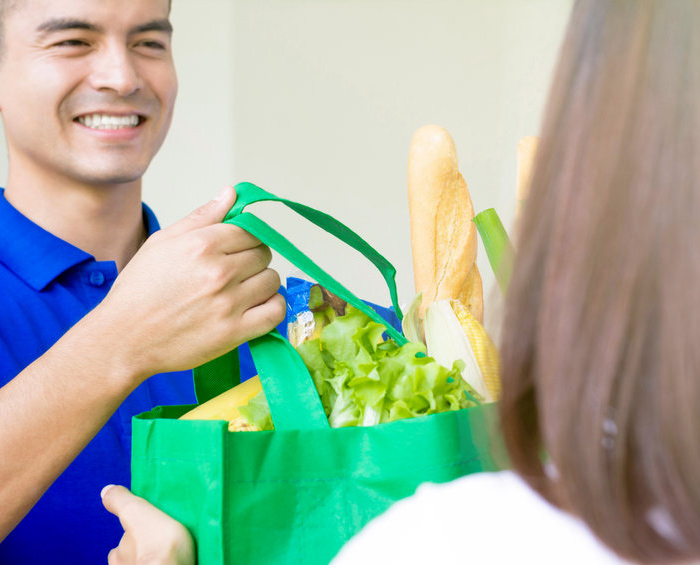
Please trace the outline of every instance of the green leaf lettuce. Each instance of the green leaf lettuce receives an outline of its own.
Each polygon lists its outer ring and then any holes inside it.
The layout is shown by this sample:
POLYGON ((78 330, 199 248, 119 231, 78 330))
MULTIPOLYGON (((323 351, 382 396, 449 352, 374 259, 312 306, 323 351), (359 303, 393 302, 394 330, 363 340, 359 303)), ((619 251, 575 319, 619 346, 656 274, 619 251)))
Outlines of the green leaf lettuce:
MULTIPOLYGON (((425 355, 425 345, 411 342, 399 347, 392 339, 384 340, 385 328, 349 304, 345 315, 337 317, 323 329, 320 337, 302 343, 296 348, 314 381, 331 427, 366 426, 464 408, 478 404, 482 399, 461 377, 462 364, 458 360, 450 370, 425 355)), ((245 418, 254 417, 255 421, 247 420, 261 429, 271 429, 258 423, 267 423, 261 411, 262 405, 267 406, 262 393, 250 401, 256 404, 252 410, 240 409, 245 418)))

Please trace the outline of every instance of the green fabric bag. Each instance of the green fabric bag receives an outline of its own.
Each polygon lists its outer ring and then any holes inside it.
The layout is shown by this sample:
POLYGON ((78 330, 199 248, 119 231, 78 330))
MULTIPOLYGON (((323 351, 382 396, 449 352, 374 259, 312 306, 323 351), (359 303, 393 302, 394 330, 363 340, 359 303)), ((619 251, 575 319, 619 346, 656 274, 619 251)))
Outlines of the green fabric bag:
MULTIPOLYGON (((249 344, 269 405, 276 430, 267 432, 228 432, 227 422, 180 420, 176 419, 194 406, 165 406, 137 416, 133 421, 132 460, 132 490, 184 524, 195 536, 199 565, 327 565, 345 543, 369 521, 398 500, 411 495, 422 482, 446 482, 469 473, 497 469, 505 452, 496 430, 496 406, 492 404, 368 427, 330 428, 312 380, 296 350, 275 331, 249 344)), ((380 270, 390 289, 391 301, 400 317, 392 265, 358 236, 331 217, 305 206, 275 197, 254 185, 247 183, 237 185, 238 201, 224 221, 243 227, 333 292, 386 326, 390 336, 404 344, 405 338, 367 306, 260 219, 242 209, 255 201, 272 200, 281 202, 362 253, 380 270)), ((200 404, 240 382, 236 350, 195 370, 195 387, 200 404)))

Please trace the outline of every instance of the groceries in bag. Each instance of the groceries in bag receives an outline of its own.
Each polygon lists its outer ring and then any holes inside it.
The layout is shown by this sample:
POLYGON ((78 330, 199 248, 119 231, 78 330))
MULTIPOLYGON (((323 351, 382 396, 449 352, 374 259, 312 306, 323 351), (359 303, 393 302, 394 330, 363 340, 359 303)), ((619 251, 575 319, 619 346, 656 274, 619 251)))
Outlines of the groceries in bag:
MULTIPOLYGON (((351 305, 343 305, 344 315, 336 315, 329 304, 329 309, 320 320, 331 320, 318 327, 296 347, 314 382, 331 427, 366 426, 475 406, 483 401, 483 397, 461 377, 463 363, 457 360, 449 370, 426 355, 424 345, 410 342, 401 346, 385 336, 385 328, 351 305)), ((232 392, 228 391, 184 415, 183 419, 228 419, 230 431, 274 429, 262 388, 258 380, 254 385, 256 392, 246 405, 241 405, 227 418, 214 408, 220 404, 220 398, 232 392)), ((253 390, 247 381, 235 387, 232 391, 245 387, 247 392, 253 390)))
POLYGON ((497 350, 482 324, 484 311, 482 280, 476 263, 477 253, 477 226, 473 221, 475 214, 467 184, 459 170, 456 147, 450 134, 441 126, 427 125, 417 130, 413 137, 409 153, 408 176, 408 195, 416 297, 409 306, 403 321, 404 335, 411 341, 422 343, 426 346, 428 355, 444 366, 452 366, 457 360, 462 362, 462 377, 487 403, 497 400, 500 393, 500 382, 497 350))

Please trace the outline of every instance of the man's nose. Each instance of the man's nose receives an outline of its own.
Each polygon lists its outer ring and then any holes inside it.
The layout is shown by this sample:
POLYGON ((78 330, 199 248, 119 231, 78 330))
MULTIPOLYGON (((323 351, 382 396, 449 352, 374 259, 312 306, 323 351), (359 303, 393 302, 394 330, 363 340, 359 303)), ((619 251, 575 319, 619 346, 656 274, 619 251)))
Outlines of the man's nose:
POLYGON ((141 88, 142 80, 131 54, 126 46, 108 46, 103 49, 99 55, 93 61, 93 67, 91 71, 91 82, 93 87, 98 90, 110 90, 122 97, 132 94, 141 88))

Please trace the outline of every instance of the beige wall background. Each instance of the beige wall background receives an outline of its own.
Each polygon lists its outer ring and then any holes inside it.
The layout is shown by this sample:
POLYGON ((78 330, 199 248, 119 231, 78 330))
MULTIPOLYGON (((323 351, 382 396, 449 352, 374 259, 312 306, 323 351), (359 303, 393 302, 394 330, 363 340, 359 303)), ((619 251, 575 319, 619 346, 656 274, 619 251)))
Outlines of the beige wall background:
MULTIPOLYGON (((412 133, 424 123, 438 123, 450 131, 456 141, 462 173, 467 180, 476 211, 495 207, 509 228, 515 206, 516 144, 520 137, 537 133, 551 73, 573 0, 175 0, 172 15, 180 90, 171 134, 146 175, 144 197, 166 226, 215 195, 222 185, 248 180, 288 198, 312 205, 341 219, 368 240, 398 268, 399 296, 404 303, 413 297, 412 272, 406 182, 407 155, 412 133)), ((383 303, 389 303, 381 281, 359 258, 285 211, 260 204, 259 212, 358 295, 383 303)), ((488 301, 494 282, 482 247, 478 259, 488 301)), ((273 263, 284 277, 294 269, 278 257, 273 263)), ((5 146, 1 147, 0 183, 5 183, 5 146)))

